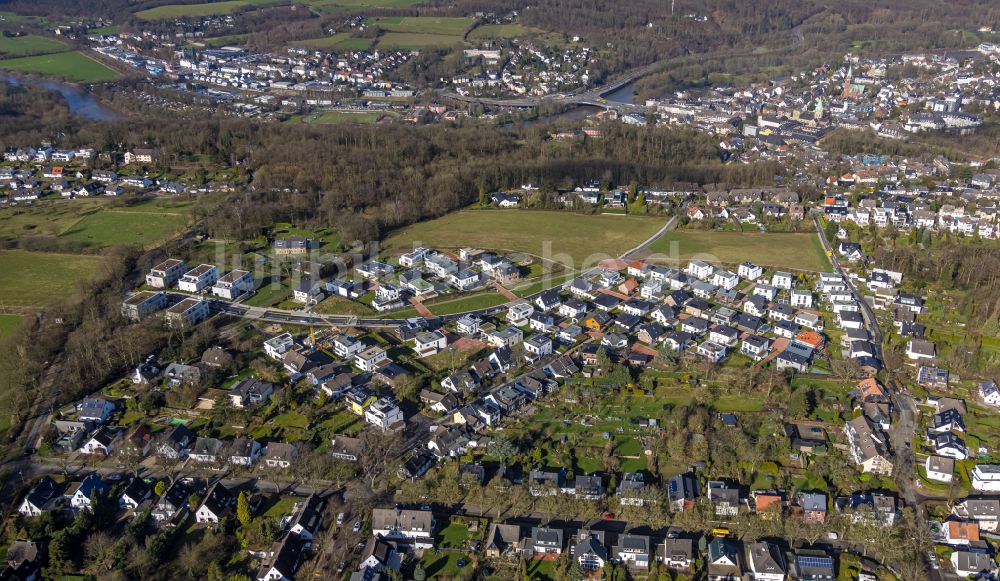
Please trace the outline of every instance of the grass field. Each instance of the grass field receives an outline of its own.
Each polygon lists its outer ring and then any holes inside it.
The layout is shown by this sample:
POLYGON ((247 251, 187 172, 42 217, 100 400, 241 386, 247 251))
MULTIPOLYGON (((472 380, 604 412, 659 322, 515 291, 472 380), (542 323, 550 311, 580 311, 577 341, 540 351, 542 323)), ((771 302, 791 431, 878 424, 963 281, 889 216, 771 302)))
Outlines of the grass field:
POLYGON ((94 199, 79 199, 71 204, 51 204, 46 206, 18 207, 12 207, 0 209, 0 237, 14 237, 32 235, 40 235, 57 236, 69 228, 79 220, 81 216, 93 211, 102 205, 102 200, 94 199))
POLYGON ((312 7, 321 9, 330 7, 339 8, 403 8, 423 3, 424 0, 305 0, 304 3, 312 7))
POLYGON ((394 32, 427 34, 440 35, 463 36, 465 32, 474 22, 474 18, 458 17, 373 17, 368 19, 368 25, 376 25, 384 30, 394 32))
MULTIPOLYGON (((349 33, 343 32, 319 38, 296 41, 293 44, 309 48, 331 49, 337 47, 342 43, 352 39, 349 33)), ((358 39, 365 41, 365 46, 371 42, 367 39, 358 39)))
POLYGON ((483 292, 452 299, 435 302, 426 305, 428 309, 436 315, 441 316, 473 310, 488 308, 506 303, 508 299, 502 295, 496 292, 483 292))
POLYGON ((77 291, 77 283, 93 275, 101 261, 101 257, 11 250, 13 251, 0 251, 0 271, 6 275, 0 278, 0 305, 7 307, 32 307, 43 306, 51 300, 75 295, 77 291))
POLYGON ((386 114, 381 112, 363 111, 356 112, 348 111, 326 111, 303 116, 297 116, 290 119, 289 123, 301 122, 305 123, 323 125, 330 125, 346 123, 369 124, 375 123, 386 114))
POLYGON ((386 32, 378 40, 378 46, 382 48, 407 50, 449 48, 455 47, 464 43, 461 35, 449 35, 426 33, 386 32))
POLYGON ((543 32, 541 30, 515 23, 509 24, 495 24, 479 26, 470 32, 468 37, 470 39, 516 38, 535 35, 543 32))
POLYGON ((232 35, 228 35, 202 39, 200 42, 204 44, 205 46, 215 48, 225 46, 242 44, 249 38, 250 34, 234 34, 232 35))
POLYGON ((62 78, 67 80, 88 83, 108 81, 117 79, 120 75, 115 71, 80 52, 74 51, 47 55, 34 56, 3 60, 0 60, 0 68, 17 72, 34 73, 62 78))
POLYGON ((191 17, 198 17, 230 14, 245 8, 259 5, 274 4, 276 0, 225 0, 227 1, 192 4, 182 4, 164 5, 134 13, 136 17, 143 20, 158 20, 191 17))
POLYGON ((676 230, 668 233, 655 242, 650 248, 651 252, 662 255, 666 261, 685 261, 695 257, 711 261, 734 264, 748 260, 759 265, 809 271, 825 271, 831 268, 829 261, 822 249, 817 235, 813 233, 752 233, 687 230, 676 230))
POLYGON ((21 324, 22 318, 20 315, 10 314, 0 314, 0 340, 7 339, 13 335, 21 324))
POLYGON ((398 252, 412 248, 414 244, 442 248, 478 247, 502 251, 522 252, 545 257, 572 267, 590 266, 603 258, 616 257, 636 246, 658 231, 666 221, 660 218, 631 216, 623 217, 584 215, 561 212, 514 210, 472 210, 452 213, 438 219, 420 223, 394 233, 383 245, 388 252, 398 252))
POLYGON ((92 246, 104 247, 118 245, 129 245, 147 247, 163 242, 179 232, 188 221, 187 214, 170 213, 134 212, 116 209, 97 212, 86 216, 62 234, 61 238, 82 242, 92 246))
POLYGON ((34 55, 58 52, 67 50, 67 45, 57 40, 35 35, 27 35, 19 37, 7 37, 0 35, 0 54, 11 56, 17 56, 34 55))

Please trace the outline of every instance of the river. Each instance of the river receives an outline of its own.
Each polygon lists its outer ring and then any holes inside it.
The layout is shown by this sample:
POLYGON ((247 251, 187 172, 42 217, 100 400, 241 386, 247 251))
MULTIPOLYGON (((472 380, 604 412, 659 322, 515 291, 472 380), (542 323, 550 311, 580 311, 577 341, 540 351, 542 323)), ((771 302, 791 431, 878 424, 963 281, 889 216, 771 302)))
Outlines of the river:
POLYGON ((12 86, 19 86, 23 84, 28 84, 40 87, 61 94, 71 112, 91 121, 112 121, 120 118, 119 114, 103 105, 87 91, 78 87, 62 82, 30 76, 23 76, 0 72, 0 80, 12 86))

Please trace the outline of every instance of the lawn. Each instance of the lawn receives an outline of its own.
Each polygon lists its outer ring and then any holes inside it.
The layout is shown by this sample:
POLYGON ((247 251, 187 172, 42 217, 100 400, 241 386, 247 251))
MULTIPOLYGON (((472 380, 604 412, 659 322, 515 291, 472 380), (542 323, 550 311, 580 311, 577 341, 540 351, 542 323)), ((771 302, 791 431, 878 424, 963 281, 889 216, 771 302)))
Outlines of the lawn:
POLYGON ((373 17, 368 19, 368 25, 376 25, 383 30, 402 33, 415 33, 436 35, 463 36, 466 30, 473 25, 474 19, 470 17, 373 17))
POLYGON ((0 306, 9 307, 32 307, 43 306, 53 299, 74 296, 78 290, 77 283, 92 276, 101 262, 101 257, 11 250, 0 252, 0 272, 5 273, 0 279, 0 306))
POLYGON ((384 248, 391 253, 398 253, 420 245, 441 248, 458 248, 469 246, 507 252, 524 252, 559 262, 571 268, 590 267, 605 258, 616 257, 633 248, 657 232, 663 225, 663 219, 650 217, 607 217, 551 211, 502 210, 453 212, 441 218, 416 224, 396 232, 385 241, 384 248))
POLYGON ((469 33, 468 38, 474 39, 514 38, 530 36, 538 34, 542 32, 541 30, 515 23, 509 24, 494 24, 479 26, 469 33))
POLYGON ((21 315, 9 314, 0 314, 0 340, 8 338, 14 335, 21 323, 22 319, 21 315))
POLYGON ((528 577, 530 581, 555 581, 556 577, 556 570, 557 562, 550 560, 533 560, 528 562, 527 567, 528 577))
POLYGON ((0 35, 0 54, 11 56, 19 56, 34 55, 58 52, 67 50, 67 45, 57 40, 35 35, 28 35, 17 37, 8 37, 0 35))
POLYGON ((177 234, 188 221, 186 214, 172 213, 133 212, 126 210, 113 210, 110 209, 86 215, 59 237, 64 239, 82 242, 90 246, 105 247, 119 245, 149 247, 159 244, 177 234))
POLYGON ((0 60, 0 69, 26 73, 34 73, 62 78, 67 80, 88 83, 111 81, 119 78, 119 73, 78 51, 46 55, 25 57, 5 60, 0 60))
POLYGON ((134 13, 136 17, 143 20, 159 20, 189 17, 198 18, 198 17, 231 14, 239 10, 256 5, 274 4, 277 0, 225 0, 227 1, 192 4, 176 4, 159 6, 134 13))
POLYGON ((460 569, 458 565, 458 560, 465 560, 467 565, 463 568, 468 568, 469 556, 462 553, 448 552, 441 552, 432 549, 425 550, 420 562, 426 573, 427 579, 446 578, 453 578, 459 573, 460 569))
POLYGON ((452 549, 464 547, 465 544, 471 537, 468 527, 462 518, 453 518, 449 524, 437 534, 438 546, 442 548, 448 548, 452 549))
POLYGON ((384 48, 410 50, 430 48, 452 48, 462 44, 464 39, 459 35, 453 35, 426 33, 404 32, 387 32, 378 38, 378 46, 384 48))
POLYGON ((817 235, 813 233, 752 233, 687 230, 676 230, 668 233, 651 245, 650 251, 660 256, 652 262, 673 262, 699 258, 710 262, 736 264, 747 260, 763 266, 810 271, 828 271, 831 267, 828 259, 822 249, 817 235))

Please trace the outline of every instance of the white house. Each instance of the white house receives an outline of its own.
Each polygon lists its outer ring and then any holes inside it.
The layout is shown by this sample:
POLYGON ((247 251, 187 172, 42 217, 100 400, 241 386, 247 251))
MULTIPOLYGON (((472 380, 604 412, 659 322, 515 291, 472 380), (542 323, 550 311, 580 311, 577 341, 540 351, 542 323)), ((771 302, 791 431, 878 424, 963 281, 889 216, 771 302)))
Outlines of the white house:
POLYGON ((381 398, 369 406, 365 411, 365 418, 366 422, 384 431, 387 431, 394 426, 404 421, 403 412, 395 402, 389 398, 381 398))
POLYGON ((182 291, 194 293, 199 293, 215 284, 219 277, 218 269, 213 265, 205 264, 201 264, 187 272, 178 280, 178 288, 182 291))
POLYGON ((970 472, 970 478, 973 489, 982 492, 1000 492, 1000 465, 994 464, 979 464, 970 472))
POLYGON ((791 306, 798 308, 811 308, 813 305, 813 296, 811 292, 807 290, 793 290, 791 293, 790 302, 791 306))
POLYGON ((363 371, 368 372, 373 372, 378 368, 380 363, 388 358, 386 351, 380 347, 374 346, 366 349, 358 353, 354 356, 354 361, 356 366, 363 371))
POLYGON ((948 483, 952 482, 954 471, 954 459, 931 455, 925 460, 925 469, 926 477, 930 480, 948 483))
POLYGON ((984 404, 992 406, 1000 406, 1000 389, 992 379, 981 382, 978 387, 978 392, 980 399, 984 404))
POLYGON ((739 277, 735 274, 729 271, 723 270, 719 270, 714 272, 712 279, 712 284, 723 288, 727 290, 730 290, 736 287, 739 282, 739 277))
POLYGON ((704 280, 705 280, 712 276, 714 269, 710 264, 700 260, 692 260, 688 265, 686 269, 686 273, 691 276, 704 280))
POLYGON ((294 346, 294 340, 291 334, 287 332, 271 338, 264 342, 264 350, 267 355, 275 359, 279 360, 283 359, 285 353, 294 346))
POLYGON ((738 275, 742 278, 749 280, 755 280, 763 275, 763 268, 750 262, 742 262, 738 268, 738 275))
POLYGON ((778 271, 773 274, 771 280, 771 285, 780 289, 784 289, 788 290, 792 289, 794 278, 790 273, 778 271))
POLYGON ((253 275, 248 271, 236 269, 222 276, 212 287, 211 291, 213 295, 229 300, 233 300, 245 293, 253 289, 253 275))
POLYGON ((426 331, 417 334, 414 338, 414 349, 419 357, 423 358, 437 354, 446 348, 447 344, 447 340, 445 335, 439 331, 426 331))

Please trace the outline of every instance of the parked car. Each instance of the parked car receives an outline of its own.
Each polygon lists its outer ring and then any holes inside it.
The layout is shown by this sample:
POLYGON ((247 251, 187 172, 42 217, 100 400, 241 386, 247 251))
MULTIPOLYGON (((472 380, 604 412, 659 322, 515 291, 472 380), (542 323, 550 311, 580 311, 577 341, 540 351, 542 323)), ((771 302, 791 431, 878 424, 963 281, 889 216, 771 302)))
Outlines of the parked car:
POLYGON ((344 512, 339 512, 336 518, 336 523, 338 526, 343 525, 344 521, 345 521, 346 515, 344 512))
POLYGON ((354 533, 358 533, 361 531, 362 525, 361 521, 356 521, 352 529, 354 533))

